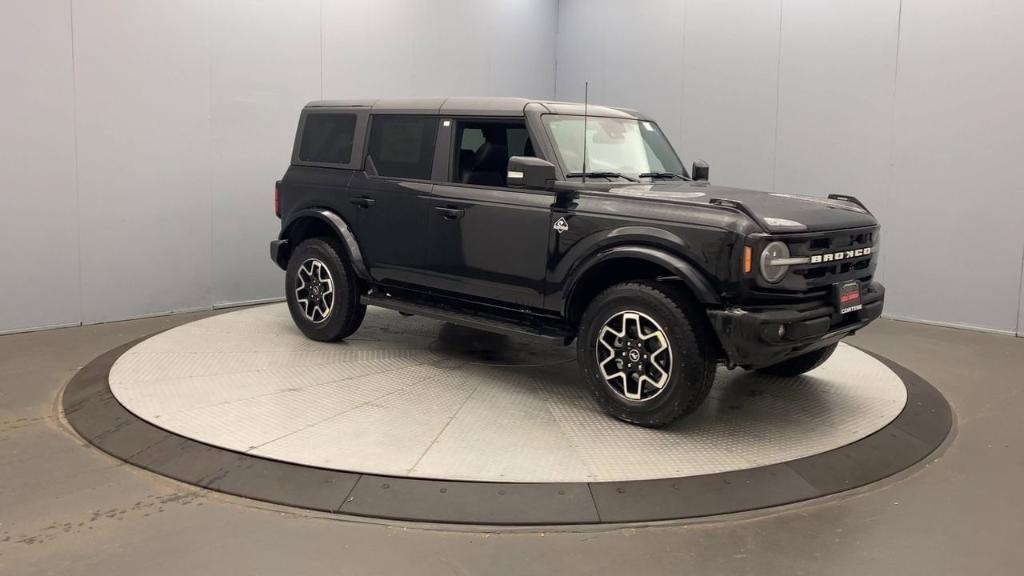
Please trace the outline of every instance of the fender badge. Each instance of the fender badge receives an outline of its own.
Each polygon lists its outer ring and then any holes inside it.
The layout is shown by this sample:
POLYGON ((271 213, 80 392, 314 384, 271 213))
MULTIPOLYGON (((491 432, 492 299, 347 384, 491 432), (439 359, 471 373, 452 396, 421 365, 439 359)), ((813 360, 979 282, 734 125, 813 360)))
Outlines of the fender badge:
POLYGON ((559 234, 563 233, 569 229, 567 222, 564 218, 560 218, 553 224, 553 229, 559 234))

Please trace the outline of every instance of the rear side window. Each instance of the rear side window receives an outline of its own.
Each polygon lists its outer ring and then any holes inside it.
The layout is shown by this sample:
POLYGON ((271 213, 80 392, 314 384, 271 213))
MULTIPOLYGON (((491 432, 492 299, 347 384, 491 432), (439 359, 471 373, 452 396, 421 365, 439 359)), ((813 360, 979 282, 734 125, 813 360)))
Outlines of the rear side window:
POLYGON ((383 176, 426 180, 431 179, 438 119, 434 117, 396 116, 375 116, 372 121, 369 151, 369 155, 379 175, 383 176))
POLYGON ((311 113, 306 116, 299 149, 299 160, 305 162, 336 164, 348 164, 351 160, 357 119, 355 114, 329 113, 311 113))

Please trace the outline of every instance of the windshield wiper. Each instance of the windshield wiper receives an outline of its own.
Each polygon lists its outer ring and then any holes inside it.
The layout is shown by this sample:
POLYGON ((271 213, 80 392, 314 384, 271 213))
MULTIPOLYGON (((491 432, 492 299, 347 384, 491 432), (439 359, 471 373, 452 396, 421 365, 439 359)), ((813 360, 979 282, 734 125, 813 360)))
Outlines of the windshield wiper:
POLYGON ((663 178, 673 179, 678 178, 684 180, 690 180, 690 179, 682 175, 670 172, 648 172, 639 174, 639 178, 650 178, 654 179, 663 178))
POLYGON ((631 182, 639 182, 639 180, 634 179, 617 172, 605 171, 596 171, 592 172, 578 172, 568 173, 565 177, 592 177, 615 178, 619 178, 627 180, 631 182))

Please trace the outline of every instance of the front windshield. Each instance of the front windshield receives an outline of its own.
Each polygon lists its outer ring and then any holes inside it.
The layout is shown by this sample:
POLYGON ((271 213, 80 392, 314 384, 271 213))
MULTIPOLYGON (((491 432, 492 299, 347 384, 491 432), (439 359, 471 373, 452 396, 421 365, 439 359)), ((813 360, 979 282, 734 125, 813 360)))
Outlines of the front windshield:
POLYGON ((620 174, 631 178, 656 175, 685 175, 684 169, 668 140, 655 123, 642 120, 615 118, 560 115, 545 115, 544 120, 552 136, 560 162, 567 175, 590 173, 620 174), (586 125, 586 162, 584 162, 584 121, 586 125))

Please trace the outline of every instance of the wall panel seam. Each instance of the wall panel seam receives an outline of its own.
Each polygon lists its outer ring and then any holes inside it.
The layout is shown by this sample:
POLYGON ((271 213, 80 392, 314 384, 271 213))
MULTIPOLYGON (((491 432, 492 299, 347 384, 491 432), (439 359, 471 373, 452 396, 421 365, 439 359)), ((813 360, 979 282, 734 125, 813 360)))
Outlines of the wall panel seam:
POLYGON ((552 46, 553 50, 552 58, 553 62, 553 77, 551 95, 552 100, 558 100, 558 95, 557 89, 558 83, 558 64, 559 42, 559 32, 561 24, 561 9, 563 0, 555 0, 554 42, 552 46))
POLYGON ((319 0, 319 44, 320 66, 320 99, 325 100, 325 57, 324 59, 325 51, 323 16, 323 0, 319 0))
POLYGON ((687 53, 686 46, 688 34, 687 32, 688 2, 685 0, 681 0, 682 8, 681 28, 683 37, 680 47, 681 51, 680 68, 679 72, 681 76, 680 86, 679 115, 679 137, 680 141, 677 145, 681 144, 690 147, 690 153, 693 154, 693 149, 691 145, 687 143, 687 134, 685 130, 686 102, 686 89, 687 85, 686 64, 686 57, 687 53))
POLYGON ((76 325, 81 325, 84 320, 84 307, 82 261, 82 231, 81 190, 79 178, 78 106, 77 71, 75 50, 74 15, 74 0, 68 0, 69 14, 70 54, 71 61, 72 111, 73 174, 73 180, 75 191, 75 213, 77 241, 75 246, 77 266, 77 316, 76 325))
POLYGON ((773 154, 773 160, 771 184, 772 191, 777 191, 776 181, 778 158, 778 150, 779 132, 781 108, 781 88, 782 54, 783 32, 784 6, 784 0, 779 0, 779 22, 777 46, 776 94, 776 110, 774 130, 774 138, 772 150, 773 154))
MULTIPOLYGON (((890 215, 889 210, 892 204, 891 198, 894 191, 896 175, 895 164, 896 121, 898 85, 902 24, 902 0, 898 3, 897 28, 892 86, 891 107, 889 130, 888 181, 882 199, 882 214, 890 215)), ((879 264, 879 273, 884 276, 887 258, 884 248, 879 264)))
POLYGON ((1024 312, 1024 243, 1022 243, 1021 258, 1021 270, 1019 278, 1018 287, 1017 317, 1016 330, 1017 336, 1024 337, 1024 324, 1022 324, 1022 312, 1024 312))
POLYGON ((214 31, 215 21, 218 15, 211 2, 207 2, 206 7, 207 26, 206 51, 208 62, 207 136, 208 147, 207 151, 208 157, 207 168, 208 196, 209 236, 207 300, 208 305, 212 307, 216 300, 217 284, 217 279, 215 275, 215 221, 214 208, 215 204, 214 193, 215 187, 214 178, 216 161, 213 114, 214 110, 214 61, 215 57, 214 42, 214 31))

